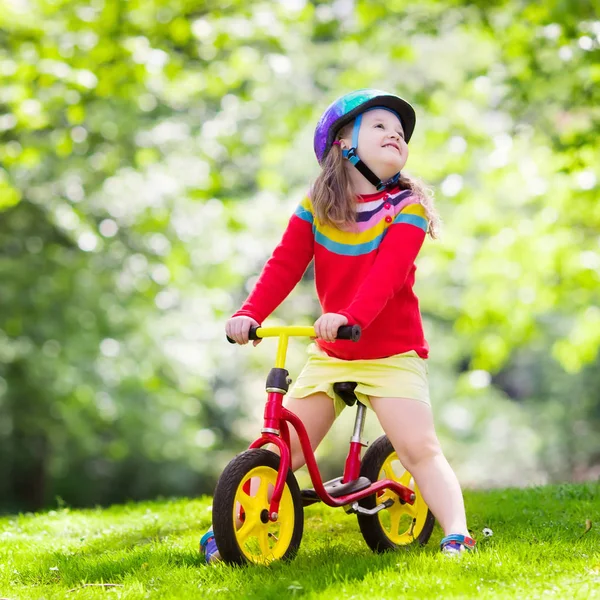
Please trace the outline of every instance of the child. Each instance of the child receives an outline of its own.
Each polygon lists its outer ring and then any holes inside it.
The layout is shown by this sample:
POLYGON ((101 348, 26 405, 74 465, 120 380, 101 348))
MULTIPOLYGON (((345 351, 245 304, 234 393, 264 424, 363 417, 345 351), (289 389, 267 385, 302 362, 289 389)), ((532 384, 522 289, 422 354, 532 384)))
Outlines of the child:
MULTIPOLYGON (((401 98, 378 90, 366 89, 350 93, 331 103, 318 122, 313 145, 322 170, 308 196, 295 211, 280 242, 265 265, 255 287, 239 311, 226 324, 226 334, 240 344, 247 344, 249 327, 261 324, 292 291, 314 256, 316 289, 324 314, 314 323, 317 341, 309 346, 309 359, 288 394, 284 405, 302 419, 314 450, 320 442, 345 404, 332 392, 337 373, 351 361, 358 400, 373 409, 404 467, 412 474, 425 501, 445 532, 440 550, 453 555, 475 546, 468 532, 462 494, 458 480, 442 452, 434 427, 427 380, 428 344, 424 338, 417 297, 413 292, 415 261, 427 232, 434 238, 438 219, 430 198, 416 182, 400 174, 408 158, 408 144, 416 122, 414 109, 401 98), (358 342, 334 340, 338 327, 348 324, 360 324, 363 334, 358 342)), ((305 464, 297 435, 290 427, 292 470, 305 464)), ((211 530, 201 540, 207 561, 219 558, 211 530)))

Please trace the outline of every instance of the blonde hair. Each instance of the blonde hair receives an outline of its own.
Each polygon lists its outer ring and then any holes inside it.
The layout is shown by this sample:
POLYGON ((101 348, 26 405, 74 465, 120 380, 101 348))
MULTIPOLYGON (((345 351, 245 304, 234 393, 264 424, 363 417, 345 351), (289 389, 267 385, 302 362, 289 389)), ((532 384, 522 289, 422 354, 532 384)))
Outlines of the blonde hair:
MULTIPOLYGON (((327 154, 322 165, 322 170, 311 187, 311 202, 317 219, 323 224, 330 225, 343 229, 356 224, 356 199, 358 195, 354 189, 344 161, 341 148, 338 144, 334 144, 327 154)), ((433 190, 416 178, 401 175, 398 181, 398 187, 402 190, 410 190, 424 208, 429 222, 428 232, 432 239, 438 238, 441 222, 433 200, 433 190)), ((339 132, 337 138, 342 138, 346 129, 353 127, 351 122, 339 132)))

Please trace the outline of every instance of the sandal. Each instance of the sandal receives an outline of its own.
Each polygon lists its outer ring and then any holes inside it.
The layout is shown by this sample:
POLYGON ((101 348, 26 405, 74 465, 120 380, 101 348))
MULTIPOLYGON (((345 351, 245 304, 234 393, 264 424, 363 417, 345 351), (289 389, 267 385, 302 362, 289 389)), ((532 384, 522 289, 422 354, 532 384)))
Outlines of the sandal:
POLYGON ((473 538, 459 534, 450 534, 442 539, 440 543, 440 548, 441 552, 451 555, 456 555, 466 551, 471 551, 476 547, 476 542, 473 538))
POLYGON ((200 552, 204 554, 205 560, 207 564, 213 562, 221 560, 220 555, 218 551, 212 528, 203 535, 200 541, 200 552))

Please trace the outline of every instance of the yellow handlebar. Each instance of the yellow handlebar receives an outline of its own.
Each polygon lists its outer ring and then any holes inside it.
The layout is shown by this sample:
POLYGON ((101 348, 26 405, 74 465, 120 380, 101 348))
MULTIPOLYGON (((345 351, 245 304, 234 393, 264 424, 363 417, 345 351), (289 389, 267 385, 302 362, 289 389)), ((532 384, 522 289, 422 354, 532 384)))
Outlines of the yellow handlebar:
POLYGON ((314 326, 275 326, 271 327, 264 327, 252 328, 250 331, 250 339, 254 339, 270 337, 277 337, 283 335, 290 337, 316 337, 314 326), (253 333, 255 337, 251 337, 253 333))
MULTIPOLYGON (((274 326, 272 327, 251 327, 249 331, 249 339, 254 340, 269 337, 280 337, 279 341, 276 359, 276 368, 284 368, 288 342, 289 337, 316 337, 314 326, 274 326)), ((350 326, 341 326, 338 330, 337 335, 337 339, 342 339, 356 341, 360 340, 361 328, 357 324, 350 326)), ((235 344, 235 341, 228 337, 228 341, 235 344)))
MULTIPOLYGON (((278 327, 251 327, 249 331, 249 339, 256 339, 268 337, 276 337, 280 336, 295 337, 316 337, 314 326, 280 326, 278 327)), ((344 340, 359 341, 361 334, 361 329, 359 325, 346 325, 338 328, 336 339, 344 340)))

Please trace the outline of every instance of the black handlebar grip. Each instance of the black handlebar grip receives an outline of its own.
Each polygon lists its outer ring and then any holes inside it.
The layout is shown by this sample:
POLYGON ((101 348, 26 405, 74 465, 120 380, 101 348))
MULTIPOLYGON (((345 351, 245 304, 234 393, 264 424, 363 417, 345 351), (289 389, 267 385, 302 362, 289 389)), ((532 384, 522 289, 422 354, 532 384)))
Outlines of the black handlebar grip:
MULTIPOLYGON (((251 327, 249 331, 249 340, 255 340, 259 339, 256 334, 256 329, 257 331, 258 327, 251 327)), ((226 336, 228 342, 234 344, 237 342, 228 336, 226 336)))
POLYGON ((339 327, 337 332, 336 339, 346 340, 350 340, 354 342, 358 341, 361 336, 361 328, 359 325, 355 325, 349 326, 348 325, 339 327))

